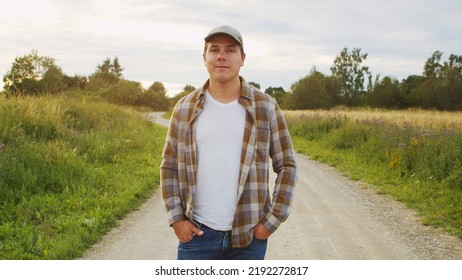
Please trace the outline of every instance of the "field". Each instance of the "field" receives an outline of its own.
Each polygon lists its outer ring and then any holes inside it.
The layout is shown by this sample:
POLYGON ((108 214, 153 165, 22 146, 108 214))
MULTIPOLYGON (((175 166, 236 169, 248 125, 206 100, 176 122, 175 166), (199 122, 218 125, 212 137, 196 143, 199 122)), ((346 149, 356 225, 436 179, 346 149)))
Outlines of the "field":
POLYGON ((443 228, 453 234, 462 238, 462 113, 455 113, 415 110, 399 111, 349 110, 338 109, 327 111, 285 111, 286 118, 297 151, 308 155, 313 159, 330 164, 351 178, 363 181, 379 189, 382 193, 390 195, 418 211, 427 225, 443 228))
MULTIPOLYGON (((59 96, 12 98, 0 97, 0 259, 74 259, 80 257, 86 249, 97 241, 123 217, 135 209, 154 192, 159 183, 159 168, 166 129, 153 125, 144 119, 140 112, 82 95, 77 92, 59 96)), ((462 113, 411 110, 407 111, 337 110, 326 111, 285 111, 286 119, 297 151, 308 155, 313 159, 330 164, 353 179, 360 180, 384 193, 392 196, 418 211, 427 225, 442 228, 462 238, 462 113)))
POLYGON ((76 94, 66 93, 66 95, 16 98, 6 99, 0 95, 0 259, 75 259, 82 255, 86 249, 97 241, 124 216, 138 207, 159 185, 159 167, 164 138, 166 130, 147 122, 139 112, 76 94))
POLYGON ((356 121, 383 121, 387 123, 401 127, 405 127, 407 126, 433 130, 441 130, 445 129, 449 130, 462 131, 462 113, 458 112, 434 111, 417 109, 411 110, 365 110, 343 109, 336 108, 338 109, 326 110, 300 111, 287 111, 286 114, 289 117, 313 116, 326 117, 331 117, 335 116, 339 117, 343 116, 356 121))

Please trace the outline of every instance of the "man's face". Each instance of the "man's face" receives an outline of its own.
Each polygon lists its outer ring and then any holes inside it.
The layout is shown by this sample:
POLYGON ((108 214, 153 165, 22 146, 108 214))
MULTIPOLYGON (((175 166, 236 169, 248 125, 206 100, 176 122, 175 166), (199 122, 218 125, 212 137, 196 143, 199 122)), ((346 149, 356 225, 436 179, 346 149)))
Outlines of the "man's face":
POLYGON ((238 78, 240 69, 243 66, 245 58, 245 54, 241 52, 240 46, 232 37, 225 35, 216 35, 210 39, 206 46, 204 54, 204 59, 205 65, 210 75, 211 80, 214 80, 221 83, 227 83, 237 78, 238 78))

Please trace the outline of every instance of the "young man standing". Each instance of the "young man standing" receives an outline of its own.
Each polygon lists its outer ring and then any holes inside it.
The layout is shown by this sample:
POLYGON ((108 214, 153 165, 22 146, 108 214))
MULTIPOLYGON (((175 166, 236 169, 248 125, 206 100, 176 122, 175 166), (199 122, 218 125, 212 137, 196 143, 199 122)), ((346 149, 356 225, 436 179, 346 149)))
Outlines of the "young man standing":
POLYGON ((161 180, 162 194, 169 217, 169 222, 179 240, 178 259, 264 259, 268 238, 290 214, 296 177, 295 157, 290 138, 282 112, 274 99, 248 84, 238 73, 244 64, 245 56, 242 37, 239 31, 229 26, 220 26, 211 30, 206 37, 203 58, 210 77, 204 86, 178 101, 172 115, 163 153, 163 161, 161 165, 161 180), (272 197, 269 192, 269 158, 271 158, 273 169, 277 176, 272 197))

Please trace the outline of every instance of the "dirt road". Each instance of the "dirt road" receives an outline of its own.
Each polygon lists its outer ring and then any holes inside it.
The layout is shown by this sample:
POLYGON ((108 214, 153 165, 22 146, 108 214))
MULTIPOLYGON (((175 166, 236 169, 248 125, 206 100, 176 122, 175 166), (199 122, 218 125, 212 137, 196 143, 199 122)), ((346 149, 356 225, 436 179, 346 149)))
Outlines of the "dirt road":
MULTIPOLYGON (((388 259, 398 260, 407 259, 462 259, 462 240, 436 229, 423 226, 415 212, 386 196, 377 194, 374 189, 356 181, 352 181, 340 175, 335 169, 311 160, 306 156, 297 153, 298 172, 299 176, 293 210, 288 220, 269 238, 267 259, 345 260, 388 259)), ((172 230, 168 225, 159 190, 141 208, 120 222, 120 226, 111 231, 103 240, 88 251, 84 259, 125 259, 150 260, 175 259, 178 242, 172 230)), ((169 124, 157 113, 151 113, 150 119, 164 125, 169 124)))

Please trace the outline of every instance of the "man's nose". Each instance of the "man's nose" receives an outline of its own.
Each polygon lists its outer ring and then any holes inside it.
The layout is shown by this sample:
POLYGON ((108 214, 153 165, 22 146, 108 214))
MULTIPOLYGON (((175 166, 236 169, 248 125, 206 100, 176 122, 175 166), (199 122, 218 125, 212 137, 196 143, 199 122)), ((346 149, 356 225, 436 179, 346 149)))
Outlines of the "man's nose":
POLYGON ((219 60, 225 60, 227 59, 226 55, 224 51, 220 51, 217 58, 219 60))

